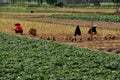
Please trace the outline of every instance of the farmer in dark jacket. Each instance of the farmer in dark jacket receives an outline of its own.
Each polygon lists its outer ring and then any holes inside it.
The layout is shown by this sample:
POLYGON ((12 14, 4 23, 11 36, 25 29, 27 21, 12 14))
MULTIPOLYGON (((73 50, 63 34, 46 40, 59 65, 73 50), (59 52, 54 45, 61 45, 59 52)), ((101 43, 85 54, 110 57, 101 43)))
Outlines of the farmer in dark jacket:
POLYGON ((81 31, 78 24, 74 33, 74 36, 79 35, 77 36, 81 35, 81 31))

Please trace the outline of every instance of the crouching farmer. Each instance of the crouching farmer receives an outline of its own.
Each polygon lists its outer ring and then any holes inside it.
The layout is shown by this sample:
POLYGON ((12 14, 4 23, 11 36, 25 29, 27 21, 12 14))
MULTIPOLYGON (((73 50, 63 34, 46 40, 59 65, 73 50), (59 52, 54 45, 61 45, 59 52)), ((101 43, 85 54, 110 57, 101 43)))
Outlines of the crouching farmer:
POLYGON ((97 34, 97 29, 96 31, 97 26, 95 25, 89 29, 88 34, 93 35, 97 34))
POLYGON ((16 23, 15 26, 16 27, 12 30, 15 30, 15 33, 19 33, 22 34, 23 33, 23 29, 21 25, 19 24, 21 23, 16 23))
POLYGON ((96 31, 97 26, 95 25, 93 26, 89 29, 88 34, 90 34, 90 38, 87 39, 89 40, 93 40, 93 35, 96 35, 97 33, 97 29, 96 31))

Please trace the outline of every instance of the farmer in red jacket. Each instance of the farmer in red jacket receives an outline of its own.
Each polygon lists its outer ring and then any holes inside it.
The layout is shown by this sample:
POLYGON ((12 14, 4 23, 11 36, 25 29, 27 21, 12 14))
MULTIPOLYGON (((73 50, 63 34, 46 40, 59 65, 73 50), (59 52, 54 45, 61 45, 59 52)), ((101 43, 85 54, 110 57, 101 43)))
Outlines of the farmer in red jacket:
POLYGON ((21 33, 22 35, 23 31, 22 26, 21 27, 20 23, 16 23, 15 26, 16 27, 12 30, 15 30, 15 33, 21 33))

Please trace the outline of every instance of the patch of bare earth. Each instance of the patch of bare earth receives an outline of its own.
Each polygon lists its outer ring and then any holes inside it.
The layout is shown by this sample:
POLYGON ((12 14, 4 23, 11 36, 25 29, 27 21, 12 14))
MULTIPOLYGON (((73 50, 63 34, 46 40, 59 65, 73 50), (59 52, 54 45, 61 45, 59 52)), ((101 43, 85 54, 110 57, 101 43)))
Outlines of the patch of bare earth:
MULTIPOLYGON (((73 35, 66 36, 64 35, 52 35, 46 34, 48 35, 40 36, 41 39, 43 39, 51 41, 55 41, 67 44, 72 45, 79 47, 88 48, 97 50, 108 51, 106 52, 120 53, 120 34, 112 35, 113 34, 104 36, 102 35, 95 35, 93 40, 89 40, 90 36, 86 35, 85 35, 78 37, 73 37, 73 35)), ((62 19, 46 18, 26 18, 23 20, 34 21, 46 22, 53 23, 63 24, 72 25, 88 26, 92 25, 91 24, 91 22, 90 21, 74 20, 62 19)), ((109 22, 95 21, 92 23, 96 25, 100 28, 105 28, 116 29, 120 29, 120 23, 109 22)))
MULTIPOLYGON (((66 24, 69 25, 75 25, 86 26, 90 26, 91 24, 91 22, 90 21, 76 20, 62 19, 48 18, 24 18, 24 20, 33 21, 47 22, 52 23, 66 24)), ((116 29, 120 29, 120 23, 110 22, 94 21, 93 24, 94 24, 101 28, 107 28, 116 29)))
POLYGON ((32 37, 34 38, 38 37, 36 38, 39 39, 37 38, 50 41, 53 41, 58 42, 70 45, 72 45, 83 48, 88 48, 90 49, 103 51, 110 52, 118 54, 120 53, 120 34, 119 36, 117 35, 116 37, 108 36, 109 35, 104 36, 100 35, 95 35, 92 37, 92 41, 91 38, 91 36, 90 35, 86 35, 78 36, 74 37, 73 35, 53 35, 45 34, 47 35, 43 35, 32 37), (105 37, 107 36, 107 38, 105 37))
MULTIPOLYGON (((52 34, 48 34, 42 35, 38 34, 38 35, 33 37, 32 35, 33 38, 42 39, 50 41, 54 41, 67 44, 77 46, 77 47, 88 48, 96 50, 100 50, 109 52, 118 53, 116 54, 120 53, 120 33, 118 34, 102 35, 95 35, 93 36, 93 40, 90 40, 90 35, 88 35, 88 34, 76 37, 73 36, 73 34, 68 35, 66 34, 54 34, 56 35, 52 34)), ((33 21, 43 22, 54 23, 60 24, 75 25, 86 26, 86 27, 91 25, 91 22, 90 21, 74 20, 62 19, 46 18, 18 18, 22 20, 33 21)), ((92 23, 96 25, 100 28, 103 28, 118 29, 120 30, 120 23, 109 22, 105 22, 95 21, 92 23)), ((24 35, 28 37, 30 35, 24 35)))

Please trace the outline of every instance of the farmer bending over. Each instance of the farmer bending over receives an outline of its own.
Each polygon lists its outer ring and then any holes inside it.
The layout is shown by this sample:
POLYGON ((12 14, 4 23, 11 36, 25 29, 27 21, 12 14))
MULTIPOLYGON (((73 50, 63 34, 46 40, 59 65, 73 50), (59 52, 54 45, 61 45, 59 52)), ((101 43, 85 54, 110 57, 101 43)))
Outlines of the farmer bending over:
POLYGON ((95 25, 89 29, 88 34, 94 35, 92 34, 97 34, 97 29, 96 31, 97 26, 95 25))
POLYGON ((15 33, 21 33, 22 35, 23 31, 22 26, 21 27, 20 23, 16 23, 15 26, 16 27, 12 30, 15 30, 15 33))

